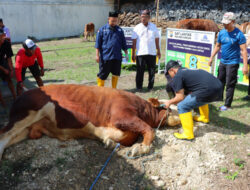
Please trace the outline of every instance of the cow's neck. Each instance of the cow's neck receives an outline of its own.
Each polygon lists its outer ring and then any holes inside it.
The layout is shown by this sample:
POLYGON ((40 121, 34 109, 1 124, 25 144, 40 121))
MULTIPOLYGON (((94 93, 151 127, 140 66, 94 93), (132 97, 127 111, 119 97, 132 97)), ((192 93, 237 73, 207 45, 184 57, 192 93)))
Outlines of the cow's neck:
POLYGON ((155 128, 158 126, 161 118, 159 112, 160 114, 159 110, 156 110, 158 109, 154 107, 150 104, 147 104, 145 108, 144 114, 143 115, 143 119, 142 117, 143 121, 144 121, 152 127, 155 128))

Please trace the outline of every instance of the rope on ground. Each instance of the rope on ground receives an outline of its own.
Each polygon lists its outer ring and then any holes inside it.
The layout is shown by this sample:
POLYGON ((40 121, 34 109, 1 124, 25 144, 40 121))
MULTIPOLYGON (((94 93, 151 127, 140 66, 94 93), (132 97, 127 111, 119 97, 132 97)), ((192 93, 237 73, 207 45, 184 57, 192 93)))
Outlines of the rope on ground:
POLYGON ((116 149, 120 147, 120 143, 117 143, 116 147, 115 147, 110 155, 103 166, 98 175, 95 179, 91 186, 89 190, 92 190, 94 186, 98 180, 102 173, 105 168, 113 155, 116 150, 116 149))

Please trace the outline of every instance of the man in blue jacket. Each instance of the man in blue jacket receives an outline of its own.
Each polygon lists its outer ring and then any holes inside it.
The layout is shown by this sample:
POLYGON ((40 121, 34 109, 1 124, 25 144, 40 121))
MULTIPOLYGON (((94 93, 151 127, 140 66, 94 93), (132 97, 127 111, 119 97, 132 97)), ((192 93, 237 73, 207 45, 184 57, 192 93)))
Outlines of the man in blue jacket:
POLYGON ((122 55, 121 50, 125 51, 127 57, 127 49, 126 41, 123 30, 118 26, 117 27, 118 21, 118 13, 114 12, 109 12, 109 14, 108 23, 99 29, 97 33, 96 44, 95 46, 96 50, 96 62, 99 63, 99 72, 97 75, 97 82, 98 86, 104 86, 105 81, 107 78, 110 72, 112 73, 112 88, 116 88, 118 80, 119 75, 120 77, 121 69, 122 55))

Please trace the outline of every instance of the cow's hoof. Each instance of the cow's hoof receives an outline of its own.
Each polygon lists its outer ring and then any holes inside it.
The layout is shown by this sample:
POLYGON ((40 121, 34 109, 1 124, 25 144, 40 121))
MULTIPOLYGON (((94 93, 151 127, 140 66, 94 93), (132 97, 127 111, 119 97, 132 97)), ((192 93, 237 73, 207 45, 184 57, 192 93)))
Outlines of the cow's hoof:
POLYGON ((137 156, 143 155, 144 154, 149 153, 151 146, 149 146, 142 144, 135 144, 132 148, 131 153, 132 157, 137 156))
POLYGON ((116 146, 116 142, 111 139, 107 138, 109 139, 106 139, 102 142, 104 142, 104 147, 108 149, 111 149, 115 147, 116 146))

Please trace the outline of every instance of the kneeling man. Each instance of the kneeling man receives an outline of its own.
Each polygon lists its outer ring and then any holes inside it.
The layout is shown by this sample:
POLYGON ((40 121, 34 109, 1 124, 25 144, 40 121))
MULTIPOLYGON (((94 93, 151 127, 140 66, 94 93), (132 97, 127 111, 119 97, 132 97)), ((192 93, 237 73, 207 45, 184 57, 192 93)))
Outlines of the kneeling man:
POLYGON ((16 58, 15 69, 17 84, 17 95, 21 95, 23 91, 23 82, 25 79, 26 68, 30 68, 29 69, 36 81, 38 86, 43 86, 43 82, 40 76, 44 76, 44 70, 43 59, 40 48, 32 41, 32 40, 28 39, 23 42, 23 48, 20 49, 17 54, 16 58), (40 65, 40 70, 39 68, 40 65))
POLYGON ((206 123, 210 122, 209 121, 209 112, 208 103, 215 101, 222 100, 221 94, 223 90, 222 83, 216 78, 211 74, 203 70, 197 69, 192 69, 182 68, 177 61, 170 60, 167 64, 166 69, 166 74, 170 75, 173 79, 172 86, 176 94, 174 98, 166 101, 165 104, 167 108, 172 104, 177 104, 178 110, 179 115, 183 129, 183 134, 175 133, 174 136, 179 139, 190 140, 194 139, 193 128, 193 122, 192 109, 199 107, 200 115, 199 117, 194 117, 194 120, 206 123), (188 92, 187 96, 184 95, 184 91, 188 92))

